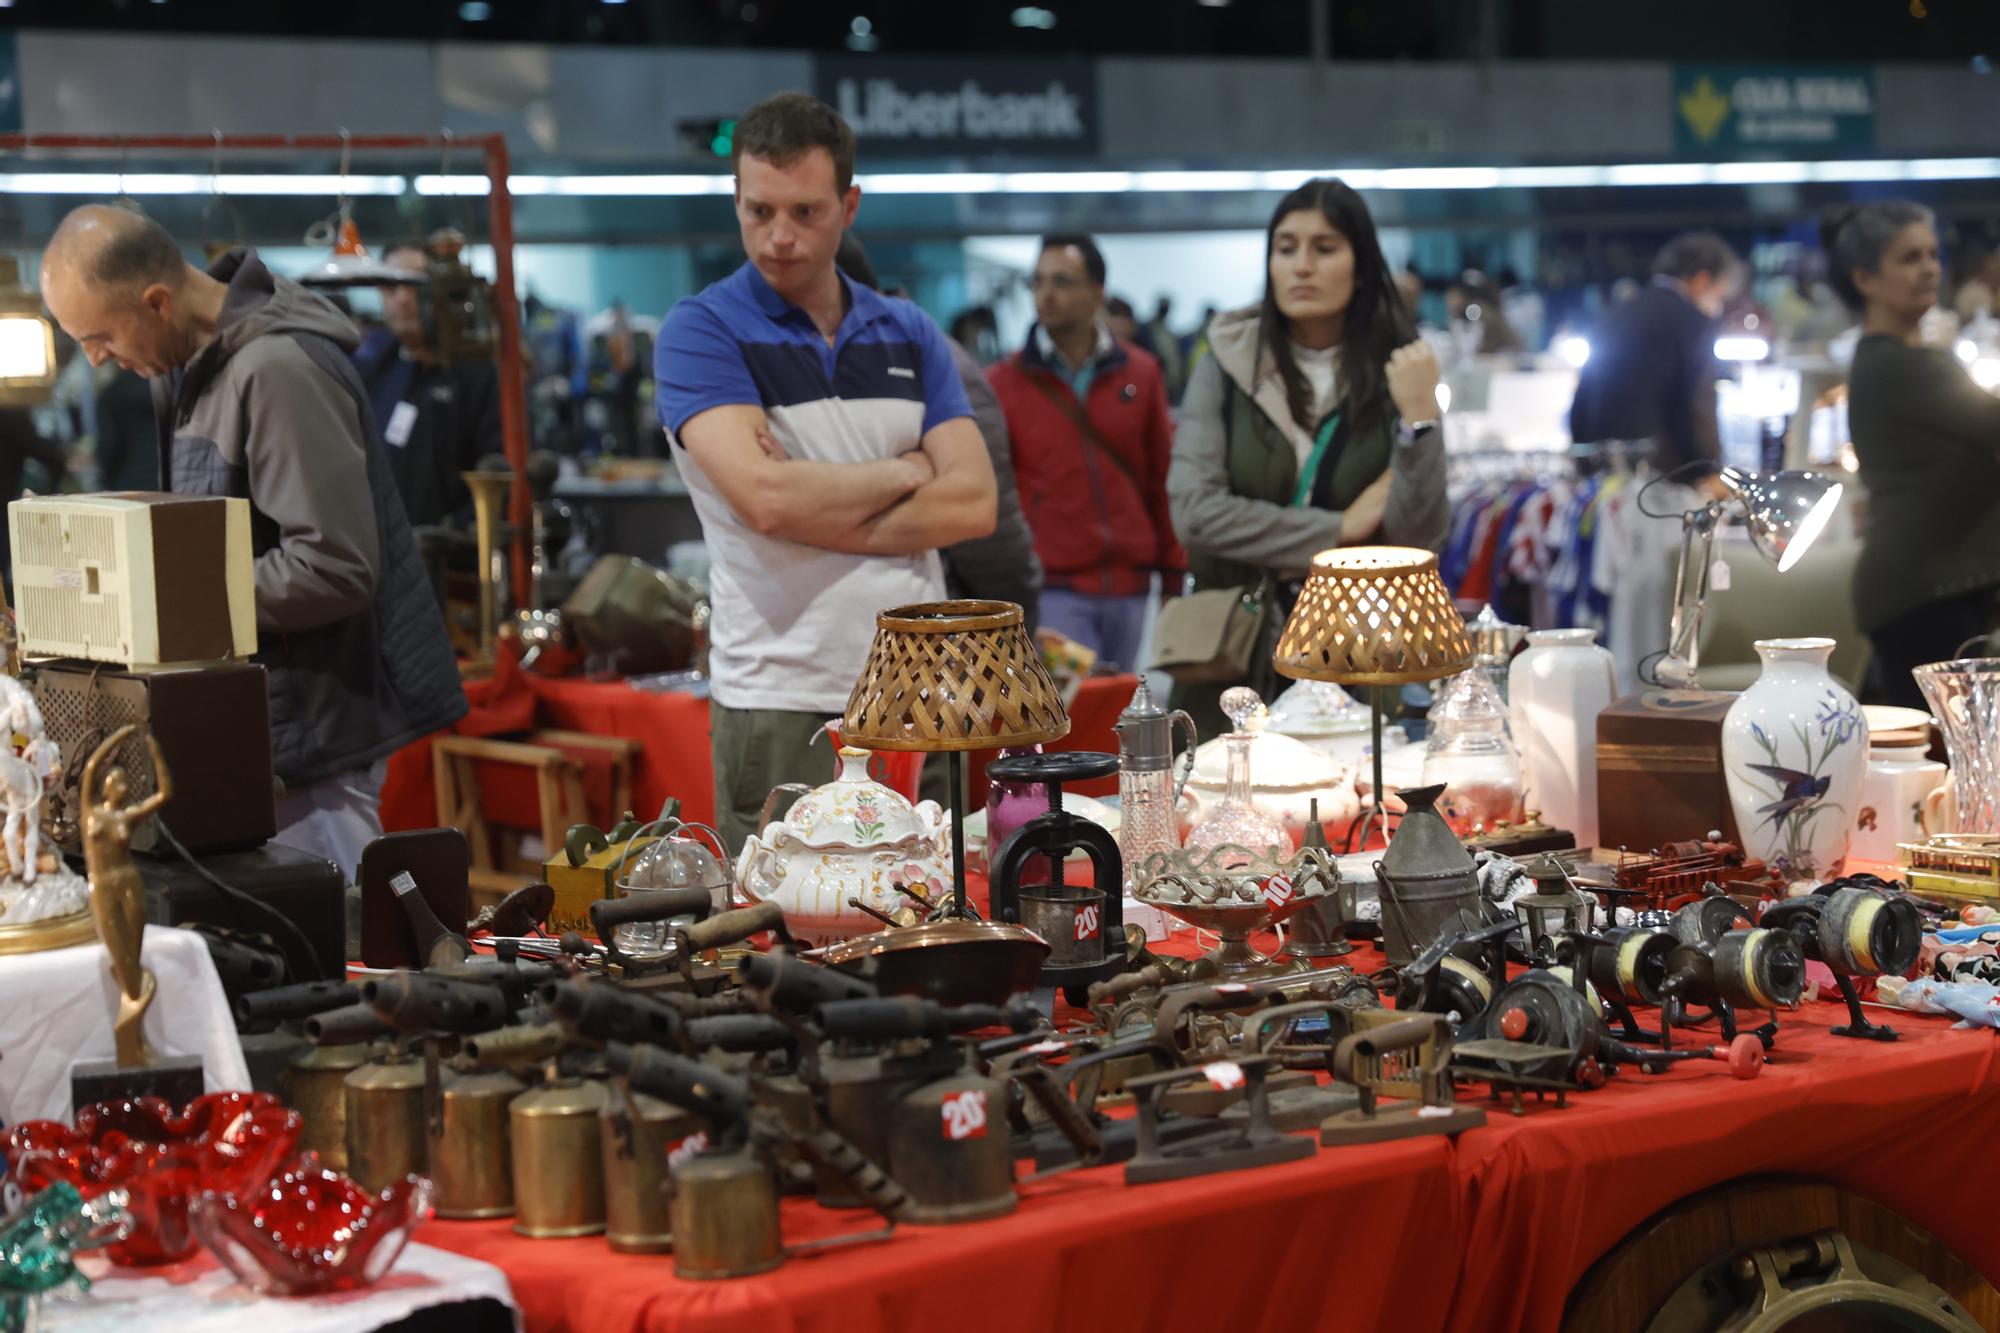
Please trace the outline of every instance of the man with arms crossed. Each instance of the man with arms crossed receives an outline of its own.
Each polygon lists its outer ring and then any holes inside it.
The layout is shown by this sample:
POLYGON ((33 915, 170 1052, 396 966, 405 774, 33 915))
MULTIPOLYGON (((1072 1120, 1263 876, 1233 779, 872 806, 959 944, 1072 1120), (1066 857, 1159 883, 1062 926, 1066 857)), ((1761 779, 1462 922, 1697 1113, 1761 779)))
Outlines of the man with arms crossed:
POLYGON ((733 849, 750 832, 769 789, 782 782, 824 783, 832 776, 831 757, 811 744, 826 719, 840 714, 866 659, 878 610, 945 595, 938 548, 991 532, 996 518, 994 476, 943 334, 922 311, 842 278, 834 259, 858 208, 853 131, 829 106, 805 94, 787 92, 759 104, 738 120, 734 138, 737 213, 747 261, 736 273, 675 306, 661 329, 656 354, 659 413, 696 506, 712 561, 712 744, 718 829, 733 849))

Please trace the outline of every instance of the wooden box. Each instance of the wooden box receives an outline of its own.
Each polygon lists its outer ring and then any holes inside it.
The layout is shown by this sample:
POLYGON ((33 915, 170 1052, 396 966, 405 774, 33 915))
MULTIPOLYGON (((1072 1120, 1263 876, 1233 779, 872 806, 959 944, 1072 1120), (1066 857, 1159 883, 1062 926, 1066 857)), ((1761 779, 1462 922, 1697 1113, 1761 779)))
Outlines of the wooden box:
POLYGON ((1704 838, 1712 830, 1719 830, 1726 841, 1741 843, 1730 802, 1721 757, 1721 725, 1737 693, 1649 688, 1616 700, 1599 715, 1597 723, 1599 842, 1603 847, 1650 851, 1669 841, 1704 838))
POLYGON ((596 932, 588 914, 592 902, 617 896, 615 877, 623 860, 636 861, 641 852, 658 839, 651 836, 642 836, 614 844, 594 853, 580 866, 572 866, 561 848, 543 864, 544 879, 556 890, 556 902, 544 930, 553 935, 566 930, 575 930, 590 938, 596 932))

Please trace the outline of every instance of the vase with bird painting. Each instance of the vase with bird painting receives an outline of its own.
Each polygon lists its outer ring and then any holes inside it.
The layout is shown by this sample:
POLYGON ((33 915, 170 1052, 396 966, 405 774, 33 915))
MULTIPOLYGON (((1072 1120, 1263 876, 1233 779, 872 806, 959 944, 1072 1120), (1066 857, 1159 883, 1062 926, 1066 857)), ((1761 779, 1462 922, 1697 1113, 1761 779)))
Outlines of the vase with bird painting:
POLYGON ((1826 669, 1836 642, 1829 638, 1763 639, 1754 644, 1763 664, 1758 678, 1729 709, 1722 730, 1722 758, 1736 822, 1747 853, 1772 864, 1786 880, 1822 882, 1841 873, 1854 826, 1856 805, 1867 768, 1868 732, 1857 701, 1826 669))

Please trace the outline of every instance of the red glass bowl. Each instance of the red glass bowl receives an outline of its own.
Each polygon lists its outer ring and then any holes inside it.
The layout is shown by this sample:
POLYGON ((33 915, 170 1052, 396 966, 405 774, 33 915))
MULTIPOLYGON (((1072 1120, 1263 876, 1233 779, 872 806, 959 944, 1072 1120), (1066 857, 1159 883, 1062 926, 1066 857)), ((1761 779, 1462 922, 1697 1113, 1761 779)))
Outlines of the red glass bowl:
POLYGON ((321 1167, 315 1155, 307 1152, 261 1186, 242 1191, 207 1190, 194 1202, 192 1222, 202 1242, 241 1283, 266 1296, 302 1296, 364 1288, 378 1281, 396 1261, 415 1229, 432 1216, 433 1186, 427 1178, 411 1175, 373 1195, 344 1175, 321 1167))
POLYGON ((62 1179, 90 1199, 115 1186, 129 1191, 132 1233, 106 1250, 114 1264, 138 1266, 178 1262, 193 1253, 198 1243, 189 1221, 189 1202, 205 1188, 248 1190, 262 1183, 295 1151, 303 1120, 269 1093, 206 1093, 178 1114, 162 1099, 149 1097, 94 1104, 78 1112, 74 1129, 53 1121, 28 1121, 10 1128, 4 1141, 7 1158, 24 1191, 34 1192, 62 1179))

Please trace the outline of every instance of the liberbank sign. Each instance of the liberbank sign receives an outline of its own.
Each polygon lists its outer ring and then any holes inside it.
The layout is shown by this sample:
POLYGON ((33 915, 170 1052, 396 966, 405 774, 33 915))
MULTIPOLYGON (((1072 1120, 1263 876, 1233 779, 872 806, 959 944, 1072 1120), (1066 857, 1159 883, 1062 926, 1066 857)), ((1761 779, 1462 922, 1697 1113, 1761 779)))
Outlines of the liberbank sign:
POLYGON ((1088 155, 1097 151, 1098 131, 1094 69, 1082 59, 1025 61, 822 56, 816 60, 817 95, 835 107, 856 131, 863 162, 885 153, 909 156, 1088 155))

